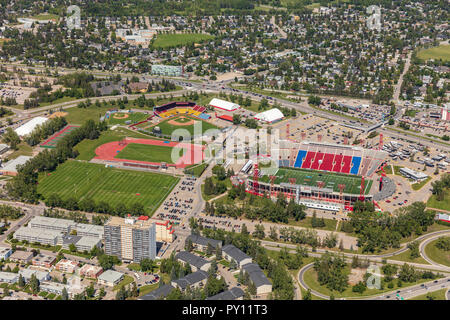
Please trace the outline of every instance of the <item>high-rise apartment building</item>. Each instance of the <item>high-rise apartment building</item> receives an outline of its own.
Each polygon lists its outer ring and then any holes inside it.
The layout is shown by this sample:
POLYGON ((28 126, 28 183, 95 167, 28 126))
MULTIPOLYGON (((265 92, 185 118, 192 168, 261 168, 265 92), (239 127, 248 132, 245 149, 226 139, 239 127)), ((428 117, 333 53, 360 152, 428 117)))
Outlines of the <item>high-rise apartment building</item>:
POLYGON ((141 260, 146 258, 154 260, 156 256, 156 228, 154 223, 149 221, 139 220, 129 216, 128 218, 112 217, 110 219, 104 226, 105 248, 105 253, 109 255, 113 255, 118 257, 123 260, 127 261, 140 262, 141 260))

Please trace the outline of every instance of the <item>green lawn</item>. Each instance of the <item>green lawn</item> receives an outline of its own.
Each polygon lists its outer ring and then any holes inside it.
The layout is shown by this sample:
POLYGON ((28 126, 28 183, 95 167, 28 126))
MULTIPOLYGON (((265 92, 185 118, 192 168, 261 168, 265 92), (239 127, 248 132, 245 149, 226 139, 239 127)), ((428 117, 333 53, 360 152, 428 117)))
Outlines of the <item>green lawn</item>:
POLYGON ((49 175, 45 174, 41 174, 39 179, 38 192, 47 197, 53 193, 58 193, 64 200, 70 197, 74 197, 77 199, 90 198, 95 201, 106 201, 112 206, 122 203, 128 206, 134 203, 142 203, 148 213, 153 213, 177 183, 179 179, 172 176, 147 172, 134 171, 111 168, 106 168, 102 165, 82 162, 70 160, 61 165, 53 172, 49 175))
POLYGON ((403 261, 411 263, 429 264, 427 261, 420 256, 416 258, 412 259, 410 257, 410 251, 408 248, 408 250, 402 253, 388 258, 389 259, 403 261))
MULTIPOLYGON (((355 194, 359 194, 359 191, 361 183, 361 177, 324 172, 301 169, 285 168, 280 168, 275 175, 278 176, 274 182, 275 184, 279 184, 283 182, 288 183, 290 178, 296 178, 296 184, 308 186, 317 186, 317 181, 321 181, 325 182, 325 188, 332 188, 335 192, 339 192, 338 184, 345 184, 344 193, 355 194)), ((365 194, 369 193, 373 180, 365 180, 365 194)), ((268 175, 261 177, 260 181, 268 183, 270 181, 268 175)))
POLYGON ((96 107, 94 104, 88 108, 70 107, 63 111, 69 113, 65 117, 69 124, 82 124, 88 120, 93 120, 98 121, 106 112, 115 107, 109 104, 105 106, 102 103, 100 107, 96 107))
POLYGON ((201 175, 206 169, 208 165, 208 164, 204 162, 200 164, 191 165, 186 167, 184 172, 187 174, 192 175, 193 175, 196 177, 200 177, 201 175))
POLYGON ((161 34, 157 35, 155 40, 152 46, 156 48, 165 48, 178 46, 182 46, 194 43, 199 43, 208 40, 214 39, 214 36, 208 34, 192 33, 187 33, 183 34, 161 34))
POLYGON ((59 18, 59 16, 55 14, 54 14, 42 13, 44 14, 39 14, 31 17, 32 19, 41 20, 49 20, 53 19, 58 20, 59 18))
POLYGON ((447 288, 443 288, 445 289, 442 289, 424 294, 413 298, 407 299, 408 300, 430 300, 426 297, 429 296, 430 296, 434 298, 433 300, 446 300, 445 294, 448 289, 447 288))
POLYGON ((425 250, 426 255, 432 260, 440 264, 445 265, 450 267, 450 251, 445 251, 438 248, 434 245, 437 243, 438 239, 437 239, 433 241, 432 241, 426 245, 425 250))
POLYGON ((444 197, 442 201, 438 201, 435 195, 431 195, 427 202, 427 207, 432 208, 450 211, 450 189, 447 189, 446 188, 444 197))
POLYGON ((431 177, 427 177, 427 178, 420 182, 416 183, 415 183, 411 185, 412 189, 416 191, 419 190, 425 185, 432 179, 431 177))
MULTIPOLYGON (((91 160, 95 155, 95 149, 101 145, 110 142, 122 140, 126 137, 137 138, 148 138, 148 135, 135 131, 124 128, 117 128, 114 130, 109 130, 102 132, 98 139, 92 140, 86 139, 79 143, 75 148, 79 153, 77 160, 91 160)), ((153 137, 152 137, 152 139, 158 139, 153 137)))
POLYGON ((186 152, 186 149, 179 147, 174 147, 151 145, 133 143, 129 143, 122 151, 118 152, 115 158, 122 159, 134 160, 152 162, 165 162, 171 164, 176 163, 181 156, 186 152), (172 158, 172 154, 174 155, 172 158))
MULTIPOLYGON (((131 113, 124 113, 125 114, 129 116, 126 118, 120 119, 116 119, 114 116, 115 114, 110 115, 110 119, 109 117, 108 122, 110 125, 120 124, 124 124, 128 121, 130 121, 130 125, 144 120, 148 118, 151 115, 141 112, 133 112, 131 113)), ((120 116, 122 113, 119 113, 120 116)))
POLYGON ((440 45, 440 46, 427 49, 424 49, 418 52, 417 57, 424 60, 433 59, 438 60, 442 59, 444 61, 449 61, 450 59, 450 45, 440 45))
POLYGON ((121 287, 126 286, 133 282, 134 280, 134 278, 130 276, 125 274, 123 280, 118 283, 118 284, 113 287, 113 291, 119 290, 121 287))
POLYGON ((158 288, 159 287, 159 283, 155 283, 150 285, 145 285, 139 288, 139 296, 141 296, 145 295, 158 288))
POLYGON ((9 155, 8 156, 7 158, 10 160, 15 159, 20 156, 24 155, 25 156, 32 156, 32 147, 30 146, 25 142, 20 142, 22 143, 18 144, 18 150, 15 151, 9 155))

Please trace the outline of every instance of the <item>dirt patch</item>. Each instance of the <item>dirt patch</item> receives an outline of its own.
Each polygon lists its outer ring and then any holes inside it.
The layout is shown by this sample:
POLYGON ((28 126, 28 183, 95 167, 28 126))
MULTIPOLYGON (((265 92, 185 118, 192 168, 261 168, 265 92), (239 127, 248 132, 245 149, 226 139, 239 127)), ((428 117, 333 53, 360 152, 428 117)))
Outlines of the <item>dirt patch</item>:
POLYGON ((185 126, 194 125, 195 121, 196 120, 190 119, 190 121, 182 122, 178 121, 179 120, 186 120, 190 118, 182 117, 180 117, 176 119, 169 120, 168 123, 175 126, 185 126))
POLYGON ((366 272, 367 269, 365 268, 352 268, 348 279, 349 284, 353 286, 354 285, 361 281, 364 281, 364 276, 366 272))
POLYGON ((129 115, 125 113, 114 113, 113 118, 116 119, 125 119, 129 117, 129 115))
POLYGON ((65 112, 63 112, 57 111, 59 112, 55 112, 50 115, 49 118, 63 117, 67 115, 69 113, 65 112))

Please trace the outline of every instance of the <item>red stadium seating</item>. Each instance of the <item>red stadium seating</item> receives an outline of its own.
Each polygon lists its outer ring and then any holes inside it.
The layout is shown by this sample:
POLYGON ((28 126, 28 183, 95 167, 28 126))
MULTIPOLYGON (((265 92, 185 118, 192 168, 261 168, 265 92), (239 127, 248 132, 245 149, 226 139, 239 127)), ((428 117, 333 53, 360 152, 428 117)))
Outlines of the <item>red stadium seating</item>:
POLYGON ((324 157, 322 163, 319 168, 319 170, 333 171, 332 170, 333 164, 334 154, 332 154, 326 153, 324 157))
POLYGON ((339 172, 341 171, 341 167, 342 163, 343 155, 336 155, 334 159, 335 164, 334 165, 332 171, 335 172, 339 172))
POLYGON ((325 154, 320 152, 318 152, 315 157, 313 164, 311 165, 311 169, 316 170, 318 170, 320 165, 319 160, 322 160, 325 154))
POLYGON ((303 160, 302 168, 306 168, 307 169, 311 168, 311 162, 314 158, 316 154, 316 152, 313 152, 309 151, 306 156, 304 162, 303 160))
POLYGON ((344 163, 341 169, 341 173, 349 173, 351 169, 352 156, 344 156, 343 163, 344 161, 344 163))

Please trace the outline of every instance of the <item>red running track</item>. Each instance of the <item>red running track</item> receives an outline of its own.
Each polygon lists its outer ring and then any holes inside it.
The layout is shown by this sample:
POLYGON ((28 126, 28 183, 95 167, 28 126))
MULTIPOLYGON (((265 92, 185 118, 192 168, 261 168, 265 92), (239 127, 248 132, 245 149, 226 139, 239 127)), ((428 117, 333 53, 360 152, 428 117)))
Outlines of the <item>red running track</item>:
MULTIPOLYGON (((147 139, 125 138, 127 144, 131 143, 152 145, 183 148, 189 150, 179 158, 175 164, 166 164, 169 166, 174 166, 178 168, 184 168, 189 165, 200 163, 204 158, 204 152, 205 146, 191 144, 179 142, 166 142, 159 140, 147 139)), ((127 145, 119 145, 119 141, 114 141, 102 145, 96 148, 95 152, 96 154, 95 159, 118 162, 125 162, 147 164, 157 165, 161 163, 116 158, 117 152, 124 149, 127 145)))

